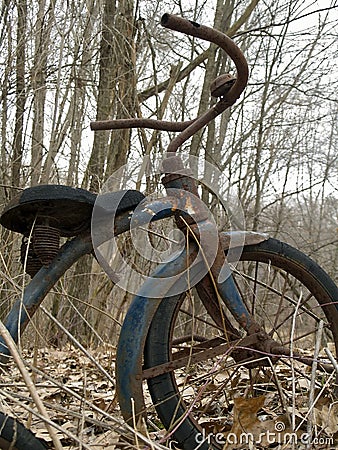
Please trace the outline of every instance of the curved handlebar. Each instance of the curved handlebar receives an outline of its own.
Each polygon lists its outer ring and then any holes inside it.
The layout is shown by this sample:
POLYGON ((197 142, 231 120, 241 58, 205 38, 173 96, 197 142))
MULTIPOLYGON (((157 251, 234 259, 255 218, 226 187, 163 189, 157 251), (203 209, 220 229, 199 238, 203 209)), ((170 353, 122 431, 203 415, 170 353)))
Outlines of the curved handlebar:
POLYGON ((178 16, 167 14, 163 14, 161 21, 161 25, 169 29, 176 31, 214 43, 223 49, 230 57, 236 65, 237 73, 237 80, 226 96, 226 101, 234 103, 239 97, 246 86, 248 79, 248 66, 245 58, 242 52, 232 40, 222 32, 214 29, 182 18, 178 16))
POLYGON ((176 31, 214 43, 220 47, 228 54, 235 64, 237 72, 236 80, 232 86, 228 88, 226 93, 222 96, 218 102, 205 113, 194 120, 182 122, 174 122, 159 120, 138 118, 134 119, 126 119, 108 120, 91 122, 90 126, 92 130, 107 130, 127 128, 148 128, 166 131, 182 131, 179 135, 171 141, 167 150, 168 153, 175 152, 179 146, 195 133, 230 106, 235 103, 245 88, 248 80, 248 66, 245 58, 242 52, 232 40, 222 32, 200 24, 190 21, 178 16, 169 14, 163 14, 161 21, 161 25, 169 29, 176 31))

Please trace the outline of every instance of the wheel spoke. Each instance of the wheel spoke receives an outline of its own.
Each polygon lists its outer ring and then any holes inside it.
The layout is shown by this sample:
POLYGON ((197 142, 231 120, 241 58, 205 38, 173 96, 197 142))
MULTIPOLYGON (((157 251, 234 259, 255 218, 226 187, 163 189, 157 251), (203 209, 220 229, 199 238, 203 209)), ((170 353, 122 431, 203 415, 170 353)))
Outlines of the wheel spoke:
MULTIPOLYGON (((234 318, 225 310, 224 315, 227 319, 224 331, 216 317, 217 305, 215 299, 211 313, 207 308, 208 294, 199 299, 198 292, 176 300, 164 299, 160 306, 150 332, 148 343, 153 339, 160 343, 153 348, 148 348, 152 357, 146 357, 143 377, 148 379, 148 385, 161 420, 168 429, 175 422, 173 432, 176 440, 190 443, 188 448, 194 448, 192 438, 205 427, 205 434, 214 429, 224 434, 234 419, 233 412, 234 399, 238 397, 245 399, 262 396, 266 399, 266 411, 273 411, 273 417, 289 415, 291 424, 296 422, 293 411, 305 422, 309 408, 313 408, 316 396, 309 394, 309 389, 325 387, 325 397, 322 401, 337 401, 334 391, 330 386, 334 371, 332 363, 325 356, 324 350, 328 342, 338 345, 338 312, 332 303, 337 295, 336 287, 329 295, 322 286, 331 283, 327 276, 298 252, 271 239, 257 246, 250 246, 244 251, 241 259, 233 270, 233 278, 243 302, 260 328, 260 333, 245 336, 234 318), (316 345, 318 324, 322 321, 324 327, 321 341, 316 345), (228 342, 225 336, 231 336, 226 327, 237 332, 237 337, 228 342), (167 330, 163 330, 163 316, 171 317, 167 330)), ((212 442, 212 449, 220 448, 216 442, 212 442)))

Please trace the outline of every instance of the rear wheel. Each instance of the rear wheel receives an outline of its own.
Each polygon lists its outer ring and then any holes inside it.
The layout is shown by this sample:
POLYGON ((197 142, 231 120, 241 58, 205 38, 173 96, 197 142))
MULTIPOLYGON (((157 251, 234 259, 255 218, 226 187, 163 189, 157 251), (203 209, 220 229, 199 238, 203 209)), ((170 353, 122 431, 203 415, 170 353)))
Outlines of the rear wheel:
MULTIPOLYGON (((170 435, 185 449, 195 449, 222 448, 227 442, 228 433, 235 430, 241 413, 248 414, 245 410, 251 399, 260 398, 255 404, 264 404, 266 418, 284 423, 287 431, 315 431, 312 411, 325 405, 329 408, 336 397, 337 387, 334 373, 324 349, 328 347, 334 356, 338 346, 338 289, 326 273, 315 263, 299 251, 277 240, 270 239, 262 243, 246 247, 233 273, 237 286, 248 309, 265 334, 263 343, 253 341, 240 330, 227 311, 219 311, 224 327, 212 320, 196 292, 187 292, 179 296, 163 299, 152 322, 145 348, 145 369, 153 369, 144 372, 152 399, 161 420, 170 435), (240 408, 236 398, 243 398, 240 408), (154 366, 164 365, 155 371, 154 366), (269 341, 272 346, 264 347, 269 341), (165 366, 169 361, 171 368, 165 366)), ((246 429, 241 422, 240 429, 248 433, 253 431, 248 425, 246 429)), ((325 423, 317 432, 325 435, 325 423)))
POLYGON ((13 418, 6 415, 0 412, 0 450, 45 450, 47 447, 41 440, 34 436, 32 432, 26 428, 19 422, 13 418))

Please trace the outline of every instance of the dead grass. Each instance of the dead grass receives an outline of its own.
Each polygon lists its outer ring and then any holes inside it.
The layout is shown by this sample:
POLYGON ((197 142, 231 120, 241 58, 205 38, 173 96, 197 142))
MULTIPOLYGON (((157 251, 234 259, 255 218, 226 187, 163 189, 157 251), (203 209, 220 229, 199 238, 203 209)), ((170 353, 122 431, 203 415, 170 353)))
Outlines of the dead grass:
MULTIPOLYGON (((120 414, 114 384, 101 373, 89 358, 71 345, 67 345, 64 349, 43 348, 29 353, 24 351, 24 361, 37 394, 47 412, 50 421, 56 428, 56 435, 62 449, 109 449, 162 449, 173 448, 171 443, 165 441, 165 433, 149 405, 149 423, 134 429, 126 424, 120 414)), ((280 439, 292 432, 284 417, 275 415, 269 405, 269 398, 264 395, 254 398, 242 398, 234 399, 234 408, 232 414, 232 422, 226 432, 223 426, 224 449, 232 450, 241 448, 260 449, 272 448, 266 433, 276 431, 276 424, 286 424, 279 434, 280 439), (240 437, 244 430, 247 436, 251 434, 259 443, 251 443, 249 447, 232 445, 229 436, 240 437)), ((17 365, 10 363, 8 371, 1 374, 0 393, 1 410, 16 417, 38 436, 46 440, 52 448, 56 448, 45 421, 17 365)), ((309 448, 318 449, 336 448, 336 440, 338 433, 338 405, 330 403, 323 398, 318 401, 313 409, 313 421, 318 434, 318 444, 308 447, 299 441, 296 448, 300 450, 309 448)), ((113 346, 106 345, 91 351, 92 356, 113 378, 114 374, 115 350, 113 346)), ((279 375, 282 385, 290 376, 291 370, 288 374, 284 372, 279 375)), ((295 448, 292 444, 279 447, 287 450, 295 448)), ((297 433, 298 439, 304 431, 299 426, 297 433)), ((301 416, 297 410, 298 424, 301 416)))

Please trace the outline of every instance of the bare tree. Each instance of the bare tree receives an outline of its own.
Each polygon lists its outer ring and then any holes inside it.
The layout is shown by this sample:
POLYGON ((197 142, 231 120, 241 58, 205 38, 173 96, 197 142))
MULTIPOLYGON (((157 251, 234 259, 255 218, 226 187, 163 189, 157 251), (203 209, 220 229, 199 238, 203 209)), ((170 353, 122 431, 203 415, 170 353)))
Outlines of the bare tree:
MULTIPOLYGON (((125 0, 118 2, 105 2, 103 18, 103 26, 100 53, 100 75, 98 91, 96 120, 100 120, 113 117, 122 118, 135 116, 136 83, 135 76, 135 52, 134 45, 135 33, 133 0, 125 0)), ((126 130, 116 133, 110 138, 109 132, 95 134, 93 147, 83 184, 93 190, 98 190, 100 185, 104 178, 106 164, 108 169, 108 173, 123 165, 129 152, 130 131, 126 130)))
MULTIPOLYGON (((154 2, 70 0, 66 10, 59 0, 34 0, 28 9, 26 0, 2 2, 1 31, 1 146, 2 202, 30 184, 59 182, 90 189, 97 192, 113 172, 128 161, 132 162, 131 172, 146 173, 149 167, 137 167, 142 155, 149 155, 149 166, 156 166, 172 135, 165 133, 119 131, 90 133, 89 120, 140 116, 176 120, 188 120, 205 111, 212 103, 209 92, 210 81, 221 72, 234 70, 227 58, 213 46, 158 27, 161 12, 169 11, 212 25, 231 36, 241 47, 248 59, 250 70, 249 84, 241 100, 225 114, 188 142, 183 149, 189 154, 201 156, 201 161, 217 166, 227 178, 227 183, 217 179, 225 199, 230 188, 235 191, 245 214, 247 229, 261 229, 291 242, 312 255, 332 274, 337 273, 335 213, 337 194, 335 182, 337 174, 336 83, 332 56, 336 48, 335 4, 316 12, 315 5, 304 5, 302 1, 277 0, 271 4, 257 0, 241 2, 234 0, 154 2)), ((85 302, 93 296, 96 308, 108 308, 110 287, 95 267, 96 276, 88 277, 94 268, 89 260, 77 267, 65 280, 65 287, 70 287, 70 299, 85 302)), ((143 182, 140 174, 136 187, 151 192, 159 185, 159 174, 143 182)), ((215 197, 205 190, 202 198, 218 215, 221 211, 215 197)), ((51 304, 56 315, 65 296, 62 289, 59 297, 51 304)), ((9 255, 18 255, 18 243, 8 245, 9 255)), ((220 225, 225 228, 229 223, 224 219, 220 225)), ((82 311, 90 310, 87 304, 82 311)), ((91 318, 99 323, 93 313, 91 318)))
POLYGON ((17 2, 17 23, 16 38, 17 42, 16 49, 16 101, 15 124, 13 139, 13 148, 11 180, 13 186, 20 186, 20 174, 23 154, 24 136, 24 121, 25 117, 26 93, 26 44, 25 39, 27 27, 27 4, 26 0, 21 0, 17 2))

